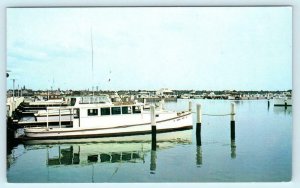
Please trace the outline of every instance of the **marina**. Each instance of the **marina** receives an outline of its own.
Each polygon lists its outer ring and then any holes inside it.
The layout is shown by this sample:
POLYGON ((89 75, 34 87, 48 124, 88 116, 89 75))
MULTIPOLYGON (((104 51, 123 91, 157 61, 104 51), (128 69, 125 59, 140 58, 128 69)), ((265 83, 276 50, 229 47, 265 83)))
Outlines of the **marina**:
POLYGON ((7 150, 7 182, 14 183, 97 183, 111 182, 118 183, 149 182, 286 182, 292 179, 292 116, 293 112, 292 65, 292 7, 286 6, 270 7, 98 7, 25 8, 11 7, 6 10, 7 23, 6 116, 7 150))
MULTIPOLYGON (((237 180, 242 181, 288 181, 291 173, 291 152, 292 108, 268 106, 266 100, 244 100, 234 101, 236 107, 235 124, 235 138, 233 142, 230 135, 230 116, 209 116, 209 114, 225 114, 230 112, 232 100, 219 100, 197 99, 192 102, 193 120, 193 129, 157 134, 157 148, 155 152, 151 148, 151 134, 133 136, 86 139, 44 140, 29 140, 15 145, 8 151, 8 182, 66 182, 70 181, 75 182, 184 182, 198 182, 219 181, 224 182, 237 180), (202 118, 201 146, 197 146, 196 125, 197 120, 196 113, 196 104, 201 104, 202 118), (62 173, 67 174, 71 170, 73 175, 58 176, 62 173), (183 166, 187 174, 183 175, 180 170, 183 166), (85 175, 75 176, 79 173, 85 175), (210 173, 206 173, 209 168, 210 173)), ((180 111, 187 110, 188 100, 180 99, 176 102, 165 102, 165 108, 180 111)))

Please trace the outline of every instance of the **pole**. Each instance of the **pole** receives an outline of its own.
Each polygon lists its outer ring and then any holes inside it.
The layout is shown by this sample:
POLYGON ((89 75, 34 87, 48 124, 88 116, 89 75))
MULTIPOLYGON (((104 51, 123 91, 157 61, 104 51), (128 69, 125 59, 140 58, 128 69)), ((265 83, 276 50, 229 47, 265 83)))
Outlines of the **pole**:
POLYGON ((74 111, 72 107, 70 110, 71 115, 70 116, 70 123, 72 126, 73 127, 74 111))
POLYGON ((14 97, 15 95, 14 96, 15 90, 15 79, 13 79, 13 100, 12 111, 14 111, 15 103, 14 105, 15 101, 14 97))
POLYGON ((189 101, 189 111, 192 111, 192 103, 193 102, 189 101))
POLYGON ((201 108, 201 104, 197 104, 197 116, 196 131, 196 138, 197 146, 201 146, 202 145, 201 140, 201 127, 202 119, 201 115, 202 117, 201 108))
POLYGON ((47 114, 46 112, 47 116, 47 123, 46 121, 47 125, 47 129, 48 131, 49 121, 48 108, 47 106, 46 110, 47 114))
POLYGON ((92 26, 91 28, 91 49, 92 63, 92 96, 94 96, 94 73, 93 66, 94 68, 93 61, 93 52, 94 54, 93 49, 93 39, 92 26))
POLYGON ((150 108, 151 116, 151 126, 152 142, 152 150, 156 151, 156 127, 155 112, 155 108, 152 104, 150 108))
POLYGON ((165 100, 163 99, 161 99, 161 107, 163 111, 165 108, 165 100))
POLYGON ((235 140, 235 104, 233 103, 231 103, 231 121, 230 123, 231 127, 230 125, 231 135, 231 140, 235 140))

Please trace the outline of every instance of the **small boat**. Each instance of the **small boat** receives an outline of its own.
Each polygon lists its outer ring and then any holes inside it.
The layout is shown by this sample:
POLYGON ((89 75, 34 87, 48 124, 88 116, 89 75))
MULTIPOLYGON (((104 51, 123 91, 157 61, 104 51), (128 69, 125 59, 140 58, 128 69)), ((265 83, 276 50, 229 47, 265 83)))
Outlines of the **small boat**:
MULTIPOLYGON (((47 125, 46 127, 30 127, 24 129, 25 136, 24 139, 45 139, 54 138, 58 139, 71 138, 94 137, 120 136, 127 135, 134 135, 151 133, 151 115, 149 110, 143 110, 143 103, 119 102, 112 103, 107 95, 102 95, 97 98, 89 97, 91 98, 71 98, 71 105, 64 107, 48 107, 46 111, 47 125), (55 116, 58 111, 58 118, 59 120, 58 125, 52 126, 48 124, 51 110, 55 111, 55 116), (62 118, 62 114, 64 114, 69 110, 70 125, 61 125, 62 118)), ((177 130, 192 129, 192 116, 191 111, 181 111, 183 112, 170 111, 159 108, 156 111, 156 128, 158 133, 163 132, 168 132, 177 130)))
POLYGON ((182 99, 190 99, 190 95, 188 94, 184 94, 179 97, 182 99))
POLYGON ((290 93, 284 93, 273 97, 274 106, 292 106, 292 97, 290 93))

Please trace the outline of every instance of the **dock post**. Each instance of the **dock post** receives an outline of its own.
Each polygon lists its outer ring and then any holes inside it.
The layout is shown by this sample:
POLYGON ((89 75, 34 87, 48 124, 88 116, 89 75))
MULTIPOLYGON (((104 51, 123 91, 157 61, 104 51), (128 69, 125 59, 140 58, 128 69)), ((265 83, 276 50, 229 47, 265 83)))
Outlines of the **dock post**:
POLYGON ((192 111, 192 103, 193 102, 189 101, 189 111, 192 111))
POLYGON ((231 140, 235 140, 235 104, 233 103, 231 103, 231 120, 230 124, 231 136, 231 140))
POLYGON ((161 104, 161 109, 164 110, 165 108, 165 100, 163 99, 162 98, 160 102, 161 104))
POLYGON ((202 119, 201 115, 202 117, 201 108, 201 104, 197 104, 197 116, 196 131, 196 138, 197 146, 201 146, 202 145, 201 140, 201 125, 202 119))
POLYGON ((151 116, 151 126, 152 142, 152 150, 156 151, 156 122, 155 117, 156 119, 155 115, 156 117, 155 112, 155 108, 152 104, 150 108, 151 116))
POLYGON ((49 123, 49 118, 48 111, 48 107, 46 107, 47 120, 46 118, 47 122, 46 121, 47 124, 47 129, 48 131, 49 123))

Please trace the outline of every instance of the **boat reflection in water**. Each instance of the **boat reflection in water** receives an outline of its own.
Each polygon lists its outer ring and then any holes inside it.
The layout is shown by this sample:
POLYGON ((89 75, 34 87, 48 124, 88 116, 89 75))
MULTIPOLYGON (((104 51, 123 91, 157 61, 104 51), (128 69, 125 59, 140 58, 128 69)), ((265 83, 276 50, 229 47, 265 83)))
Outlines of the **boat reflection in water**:
MULTIPOLYGON (((146 154, 151 154, 151 160, 150 171, 154 172, 156 168, 156 161, 157 155, 155 151, 151 151, 151 135, 141 135, 137 136, 115 137, 102 138, 80 139, 54 140, 29 140, 23 143, 26 149, 30 150, 47 149, 47 158, 46 162, 47 166, 74 165, 87 165, 97 163, 144 163, 146 154)), ((184 131, 179 131, 167 133, 162 133, 157 135, 157 151, 169 148, 174 147, 178 144, 192 144, 192 130, 186 130, 184 131)))
POLYGON ((277 106, 273 108, 274 115, 275 114, 277 115, 281 114, 290 115, 292 114, 292 107, 290 106, 277 106))

